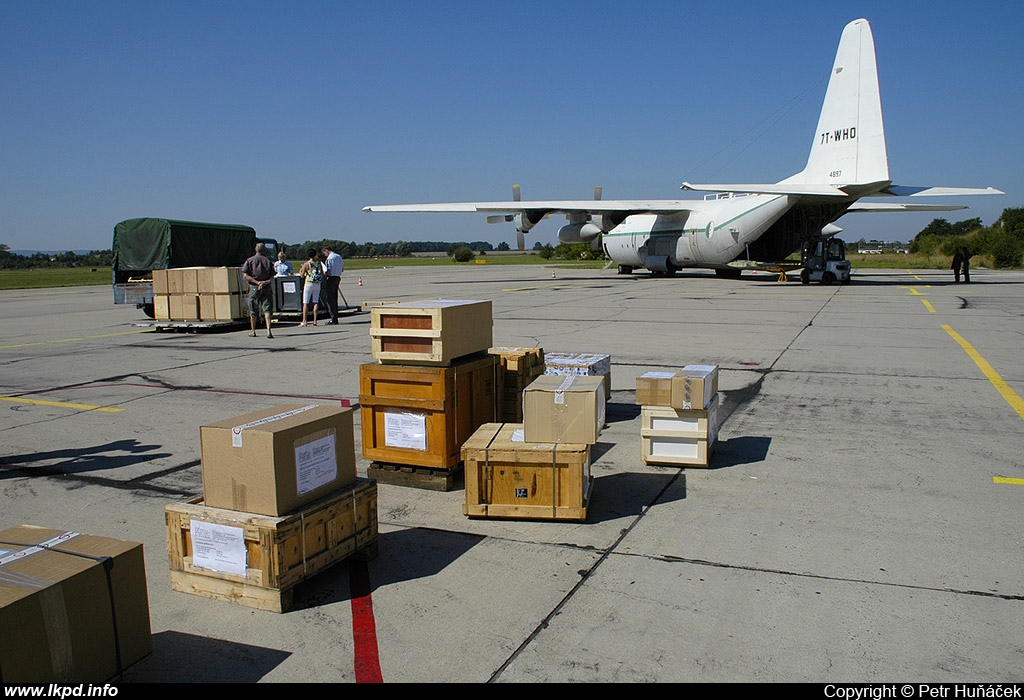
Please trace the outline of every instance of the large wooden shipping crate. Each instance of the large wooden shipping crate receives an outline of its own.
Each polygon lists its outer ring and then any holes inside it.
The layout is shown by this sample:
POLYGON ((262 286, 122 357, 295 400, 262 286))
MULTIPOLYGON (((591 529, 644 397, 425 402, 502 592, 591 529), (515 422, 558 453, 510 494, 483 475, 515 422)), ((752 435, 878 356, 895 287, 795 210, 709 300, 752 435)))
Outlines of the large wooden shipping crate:
POLYGON ((706 409, 677 409, 667 406, 645 405, 641 407, 641 446, 642 458, 646 464, 677 465, 707 467, 717 442, 718 426, 718 396, 716 395, 706 409))
POLYGON ((371 307, 371 328, 372 356, 381 363, 447 365, 459 358, 486 351, 491 347, 493 334, 492 306, 490 301, 452 300, 433 300, 391 304, 371 307))
POLYGON ((378 551, 377 485, 373 479, 359 479, 351 485, 285 516, 275 517, 209 507, 200 499, 166 506, 165 513, 171 581, 174 590, 276 612, 283 612, 293 607, 295 586, 344 559, 351 557, 374 558, 378 551))
POLYGON ((367 459, 386 463, 447 470, 456 469, 461 463, 461 445, 479 426, 495 420, 497 399, 496 384, 497 357, 486 353, 458 360, 449 366, 392 365, 375 363, 362 364, 360 368, 360 401, 363 455, 367 459))
POLYGON ((522 424, 489 423, 481 426, 463 446, 465 469, 465 499, 463 509, 465 516, 480 518, 582 521, 586 519, 593 483, 590 467, 590 445, 580 443, 528 443, 522 441, 522 424))
POLYGON ((152 642, 143 544, 76 532, 20 524, 0 531, 0 684, 93 683, 119 679, 123 670, 152 653, 152 642))
POLYGON ((499 410, 496 419, 502 422, 519 423, 523 422, 523 391, 534 379, 544 374, 544 353, 542 348, 520 347, 491 347, 488 352, 498 357, 499 410))

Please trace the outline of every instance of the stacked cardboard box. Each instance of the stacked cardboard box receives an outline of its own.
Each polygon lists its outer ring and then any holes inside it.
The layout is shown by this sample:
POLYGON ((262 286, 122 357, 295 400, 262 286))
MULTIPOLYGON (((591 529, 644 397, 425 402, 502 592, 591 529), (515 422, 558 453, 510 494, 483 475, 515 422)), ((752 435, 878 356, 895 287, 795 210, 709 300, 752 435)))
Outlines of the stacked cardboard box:
POLYGON ((559 376, 599 376, 603 378, 605 383, 605 399, 611 399, 611 362, 610 355, 604 354, 577 352, 556 352, 545 354, 545 374, 559 376))
POLYGON ((318 405, 286 404, 203 425, 200 429, 204 497, 182 505, 168 506, 165 511, 173 589, 281 612, 290 607, 294 585, 354 552, 375 553, 377 533, 376 484, 372 480, 356 478, 353 409, 318 405))
POLYGON ((517 423, 523 422, 523 391, 535 379, 545 373, 544 353, 542 348, 520 347, 491 347, 488 352, 498 357, 497 383, 499 394, 499 418, 502 422, 517 423))
POLYGON ((152 653, 152 644, 143 544, 85 534, 18 524, 0 532, 0 668, 3 683, 15 684, 66 683, 99 683, 119 677, 124 669, 152 653))
POLYGON ((641 405, 641 456, 647 464, 708 466, 716 445, 719 427, 718 418, 718 365, 688 365, 680 370, 647 372, 636 379, 636 402, 641 405))
POLYGON ((523 392, 525 440, 529 442, 581 443, 586 444, 596 443, 605 423, 606 414, 605 379, 601 376, 567 376, 543 375, 534 380, 523 392))
POLYGON ((154 317, 163 320, 186 321, 231 321, 248 317, 245 297, 248 287, 238 267, 191 267, 153 270, 154 317))
POLYGON ((434 300, 380 304, 371 308, 371 350, 376 362, 360 366, 360 401, 363 457, 372 461, 367 473, 381 481, 436 488, 438 482, 445 491, 454 485, 454 475, 462 466, 461 445, 481 425, 494 421, 498 413, 498 358, 490 353, 493 321, 490 301, 434 300))

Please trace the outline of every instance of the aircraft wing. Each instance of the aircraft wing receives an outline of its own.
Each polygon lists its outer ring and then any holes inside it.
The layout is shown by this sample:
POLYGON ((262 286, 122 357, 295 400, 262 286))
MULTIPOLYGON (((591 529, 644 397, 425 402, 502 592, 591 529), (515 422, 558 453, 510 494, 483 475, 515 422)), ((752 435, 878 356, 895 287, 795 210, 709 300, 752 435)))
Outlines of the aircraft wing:
POLYGON ((622 213, 631 214, 676 214, 690 210, 697 203, 693 200, 536 200, 530 201, 464 202, 424 204, 370 205, 362 208, 364 212, 413 213, 473 213, 496 214, 539 213, 581 213, 597 215, 622 213))
POLYGON ((942 211, 952 211, 965 209, 969 208, 964 205, 931 205, 911 203, 879 203, 855 202, 847 209, 847 213, 858 213, 873 212, 871 213, 900 211, 913 212, 942 211))

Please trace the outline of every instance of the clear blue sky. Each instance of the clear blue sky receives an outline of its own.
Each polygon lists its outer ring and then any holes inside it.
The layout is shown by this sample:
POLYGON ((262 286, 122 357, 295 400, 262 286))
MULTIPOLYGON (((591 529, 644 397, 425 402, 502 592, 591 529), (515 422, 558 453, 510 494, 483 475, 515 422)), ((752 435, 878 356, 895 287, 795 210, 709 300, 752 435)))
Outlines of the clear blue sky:
MULTIPOLYGON (((15 249, 106 249, 117 221, 146 216, 245 224, 289 244, 322 237, 348 241, 459 240, 516 241, 511 225, 489 224, 476 215, 363 214, 366 204, 506 199, 517 182, 526 198, 589 198, 598 184, 607 198, 678 198, 680 182, 775 182, 803 169, 841 29, 851 19, 867 17, 875 35, 891 176, 899 185, 996 186, 1007 195, 921 201, 968 203, 970 210, 950 213, 851 215, 839 220, 847 239, 908 240, 934 218, 996 220, 1004 208, 1024 206, 1024 90, 1024 3, 1013 1, 852 2, 489 2, 339 1, 309 2, 0 0, 0 241, 15 249)), ((531 231, 526 242, 554 242, 559 223, 551 219, 531 231)))

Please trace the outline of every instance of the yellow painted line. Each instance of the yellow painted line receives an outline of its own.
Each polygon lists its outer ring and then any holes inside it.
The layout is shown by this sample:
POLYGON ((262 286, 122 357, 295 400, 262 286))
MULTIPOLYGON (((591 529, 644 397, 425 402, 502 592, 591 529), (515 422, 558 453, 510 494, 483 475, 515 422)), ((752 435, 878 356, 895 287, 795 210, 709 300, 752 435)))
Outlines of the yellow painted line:
POLYGON ((909 287, 911 295, 920 296, 920 293, 915 289, 917 288, 909 287))
POLYGON ((1024 485, 1024 479, 1018 478, 1013 478, 993 476, 993 482, 996 483, 1008 484, 1019 485, 1024 485))
POLYGON ((30 404, 82 410, 93 410, 103 412, 120 412, 124 410, 123 408, 106 407, 84 404, 50 401, 17 397, 0 396, 0 400, 30 404))
POLYGON ((963 338, 948 325, 944 324, 941 327, 962 347, 1010 406, 1024 419, 1024 402, 978 352, 963 338))
POLYGON ((87 336, 71 338, 65 338, 57 340, 0 346, 0 349, 10 349, 40 345, 69 342, 99 338, 111 337, 128 334, 146 332, 151 332, 151 328, 138 330, 91 336, 87 336))
POLYGON ((934 313, 936 312, 934 308, 926 299, 922 299, 921 301, 928 310, 929 312, 934 313))

